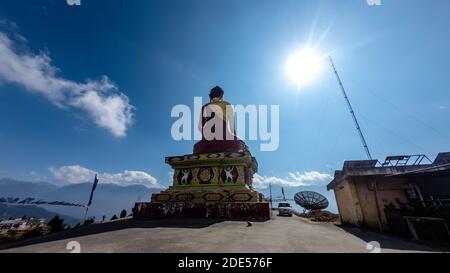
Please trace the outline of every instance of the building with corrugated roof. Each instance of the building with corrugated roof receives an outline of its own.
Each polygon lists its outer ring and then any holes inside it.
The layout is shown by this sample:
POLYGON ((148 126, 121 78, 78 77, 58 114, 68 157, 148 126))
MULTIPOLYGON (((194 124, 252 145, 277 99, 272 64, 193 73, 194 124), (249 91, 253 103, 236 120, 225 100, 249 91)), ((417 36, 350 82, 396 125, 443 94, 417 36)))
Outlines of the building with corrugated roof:
POLYGON ((433 240, 437 238, 442 239, 449 239, 450 211, 450 153, 440 153, 433 162, 424 155, 390 156, 382 163, 376 160, 345 161, 342 170, 337 170, 332 181, 328 184, 327 188, 334 191, 339 212, 342 223, 374 228, 384 231, 390 231, 410 236, 415 239, 433 240))

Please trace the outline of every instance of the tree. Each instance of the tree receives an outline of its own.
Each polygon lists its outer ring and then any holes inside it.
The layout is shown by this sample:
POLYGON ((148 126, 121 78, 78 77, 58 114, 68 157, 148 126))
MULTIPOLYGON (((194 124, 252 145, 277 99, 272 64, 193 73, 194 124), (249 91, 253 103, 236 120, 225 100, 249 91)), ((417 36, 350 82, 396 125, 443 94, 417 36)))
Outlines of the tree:
POLYGON ((8 232, 7 233, 9 237, 13 240, 16 238, 17 234, 18 233, 16 229, 10 229, 6 231, 8 232))
POLYGON ((120 214, 120 218, 125 218, 127 216, 127 212, 124 208, 120 214))
POLYGON ((48 223, 49 228, 50 226, 51 233, 62 231, 64 228, 64 220, 57 215, 55 217, 51 219, 48 223))
POLYGON ((85 220, 83 224, 85 226, 93 224, 95 222, 95 218, 89 218, 85 220))

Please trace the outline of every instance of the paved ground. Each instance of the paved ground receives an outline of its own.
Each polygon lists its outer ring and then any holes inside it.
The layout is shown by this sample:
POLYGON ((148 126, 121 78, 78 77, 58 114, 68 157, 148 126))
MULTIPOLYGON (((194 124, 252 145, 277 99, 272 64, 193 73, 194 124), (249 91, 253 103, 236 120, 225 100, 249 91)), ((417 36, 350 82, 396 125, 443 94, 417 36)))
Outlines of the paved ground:
POLYGON ((220 252, 314 252, 367 252, 367 242, 376 241, 380 243, 383 252, 399 252, 436 251, 431 248, 405 240, 377 233, 364 231, 356 228, 342 228, 329 223, 313 223, 296 216, 283 218, 274 216, 272 220, 265 222, 258 222, 247 228, 247 222, 231 221, 215 222, 210 220, 176 219, 149 221, 145 222, 129 220, 114 222, 79 228, 80 229, 46 236, 10 245, 0 245, 0 252, 70 252, 66 248, 68 242, 73 241, 79 242, 81 246, 81 252, 220 252))

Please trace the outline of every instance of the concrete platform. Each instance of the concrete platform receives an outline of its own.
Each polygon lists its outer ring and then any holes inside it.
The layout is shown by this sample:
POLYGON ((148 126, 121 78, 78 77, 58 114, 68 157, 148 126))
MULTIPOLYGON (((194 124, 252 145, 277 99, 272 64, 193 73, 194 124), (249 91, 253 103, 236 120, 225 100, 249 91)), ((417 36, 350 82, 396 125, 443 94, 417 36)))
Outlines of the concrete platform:
POLYGON ((187 252, 191 253, 200 252, 225 253, 254 252, 284 253, 291 252, 341 252, 368 253, 367 243, 371 241, 378 241, 381 247, 381 252, 437 252, 438 250, 403 239, 373 232, 363 231, 357 228, 342 228, 329 223, 312 223, 307 220, 296 216, 290 217, 282 217, 274 216, 271 220, 264 222, 256 222, 247 228, 247 222, 235 221, 216 221, 204 219, 172 219, 145 221, 125 220, 84 227, 66 232, 41 237, 18 243, 6 245, 0 245, 0 252, 38 252, 65 253, 70 252, 66 248, 68 242, 73 241, 79 242, 81 246, 81 252, 152 252, 187 252))

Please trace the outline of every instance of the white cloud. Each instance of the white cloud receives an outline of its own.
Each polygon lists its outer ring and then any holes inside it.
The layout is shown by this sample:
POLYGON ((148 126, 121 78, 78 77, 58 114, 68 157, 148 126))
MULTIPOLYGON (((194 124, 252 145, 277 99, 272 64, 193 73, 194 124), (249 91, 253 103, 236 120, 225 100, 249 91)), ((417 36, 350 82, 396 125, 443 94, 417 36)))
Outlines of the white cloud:
POLYGON ((287 178, 281 178, 273 176, 262 176, 258 174, 254 174, 253 187, 261 189, 266 189, 270 184, 275 185, 289 187, 307 186, 318 185, 329 182, 334 178, 329 174, 313 171, 309 172, 302 172, 304 173, 296 172, 290 172, 287 178))
POLYGON ((53 167, 50 167, 49 170, 57 181, 64 182, 72 184, 83 183, 93 181, 95 174, 98 174, 99 183, 109 183, 116 184, 122 186, 133 185, 137 184, 146 186, 150 188, 163 188, 158 182, 156 178, 145 172, 141 171, 129 171, 127 170, 121 173, 99 173, 87 168, 82 167, 78 165, 71 165, 69 166, 62 166, 57 168, 53 167))
MULTIPOLYGON (((94 121, 99 126, 106 129, 115 136, 122 137, 126 135, 127 128, 132 124, 134 108, 129 102, 128 97, 119 91, 117 87, 107 76, 103 76, 100 80, 89 80, 83 83, 76 82, 57 76, 59 69, 51 64, 51 58, 47 52, 42 52, 38 54, 33 53, 28 50, 19 50, 19 46, 3 32, 0 32, 0 81, 17 84, 22 86, 27 90, 32 93, 43 95, 58 107, 67 109, 74 108, 85 111, 94 121)), ((26 38, 20 39, 16 38, 21 36, 15 35, 16 39, 25 43, 26 38)))
POLYGON ((175 172, 171 171, 169 172, 168 173, 168 183, 170 186, 173 182, 174 173, 175 172))

